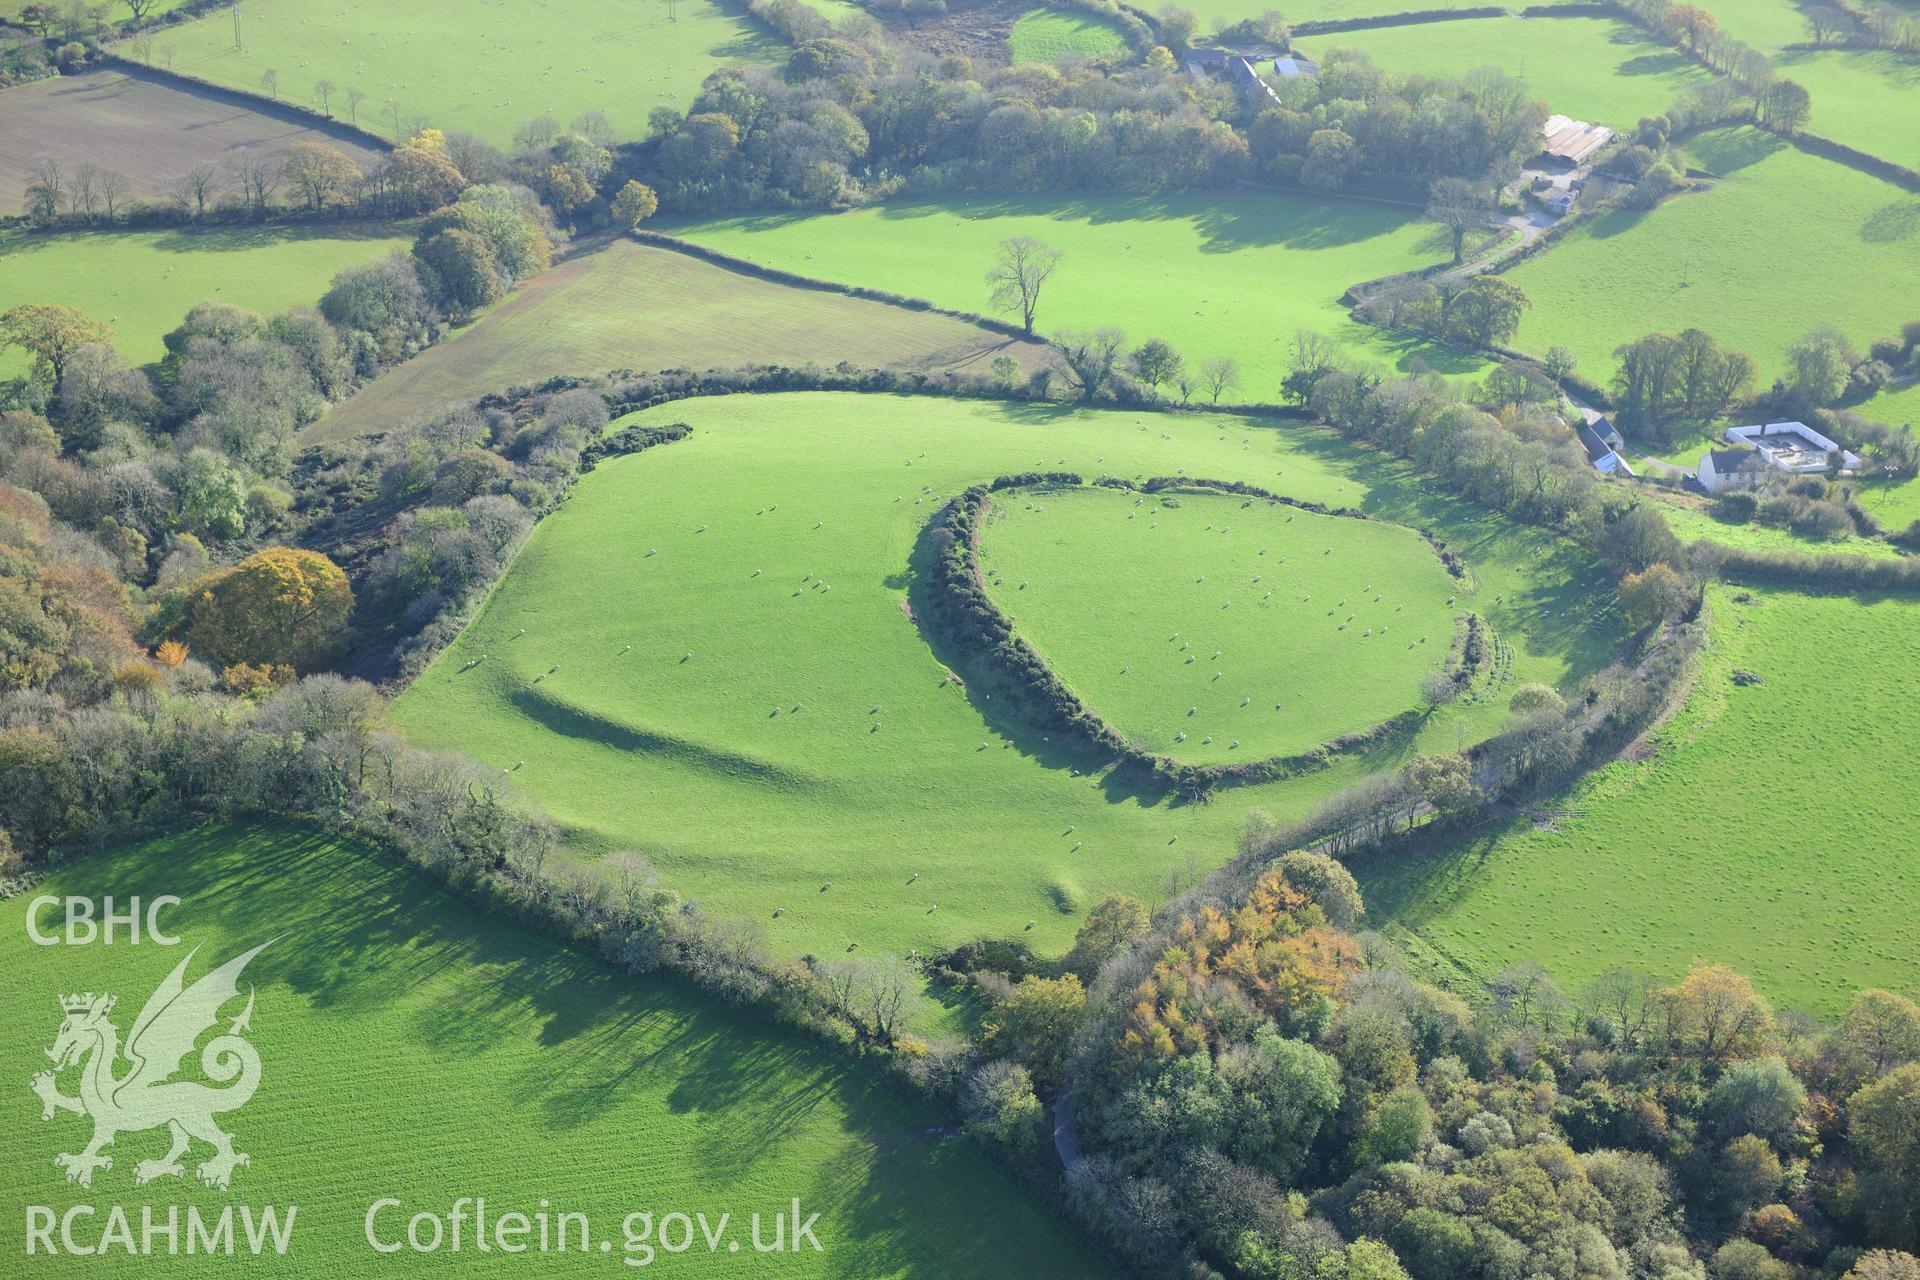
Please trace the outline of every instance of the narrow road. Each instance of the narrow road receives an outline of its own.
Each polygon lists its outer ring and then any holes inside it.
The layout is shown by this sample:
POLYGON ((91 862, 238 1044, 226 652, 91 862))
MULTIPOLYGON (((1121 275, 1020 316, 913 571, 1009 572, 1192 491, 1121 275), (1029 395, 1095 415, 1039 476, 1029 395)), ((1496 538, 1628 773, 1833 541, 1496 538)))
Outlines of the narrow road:
POLYGON ((1077 1133, 1074 1102, 1064 1085, 1054 1098, 1053 1144, 1058 1158, 1065 1172, 1071 1176, 1084 1161, 1085 1157, 1077 1133))

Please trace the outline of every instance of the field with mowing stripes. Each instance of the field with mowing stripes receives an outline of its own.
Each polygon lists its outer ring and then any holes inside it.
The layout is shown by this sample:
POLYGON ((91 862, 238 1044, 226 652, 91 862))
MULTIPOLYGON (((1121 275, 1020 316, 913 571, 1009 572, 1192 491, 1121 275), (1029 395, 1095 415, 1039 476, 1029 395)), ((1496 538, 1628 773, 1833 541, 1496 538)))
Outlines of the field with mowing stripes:
POLYGON ((1413 211, 1374 204, 1285 195, 1101 198, 1070 203, 1032 197, 887 206, 827 217, 768 215, 662 227, 672 233, 752 261, 819 278, 884 289, 963 310, 984 310, 990 293, 982 278, 1002 239, 1031 235, 1061 250, 1064 260, 1041 296, 1039 331, 1118 325, 1135 341, 1163 337, 1194 363, 1217 354, 1237 359, 1246 385, 1229 399, 1273 402, 1285 370, 1285 345, 1297 327, 1321 330, 1358 355, 1405 366, 1417 359, 1448 373, 1478 370, 1480 363, 1441 346, 1386 334, 1351 320, 1339 298, 1354 283, 1430 264, 1440 257, 1413 211))
MULTIPOLYGON (((1513 681, 1570 681, 1605 664, 1623 634, 1597 569, 1565 543, 1429 493, 1401 467, 1305 425, 899 397, 812 394, 722 397, 661 405, 636 421, 692 424, 689 439, 601 464, 542 525, 474 622, 395 703, 394 717, 413 740, 460 749, 502 770, 598 849, 636 848, 710 911, 759 918, 780 953, 925 950, 985 936, 1023 936, 1044 952, 1065 948, 1085 907, 1113 889, 1159 898, 1167 875, 1224 859, 1254 805, 1293 818, 1361 775, 1423 750, 1452 750, 1499 727, 1513 681), (942 500, 970 484, 1034 467, 1145 477, 1177 471, 1257 485, 1436 532, 1473 567, 1459 603, 1488 617, 1505 658, 1483 701, 1448 706, 1417 732, 1288 782, 1222 792, 1208 805, 1134 791, 955 685, 911 613, 923 609, 924 528, 942 500)), ((1374 569, 1343 535, 1327 582, 1374 569)), ((1397 588, 1426 602, 1444 573, 1397 588)), ((1369 642, 1351 628, 1340 636, 1353 664, 1369 642)), ((1116 613, 1097 619, 1107 636, 1133 625, 1116 613)), ((1389 691, 1397 708, 1414 673, 1389 691)), ((1193 573, 1229 570, 1210 556, 1193 573)), ((1340 721, 1369 716, 1359 702, 1340 721)))
POLYGON ((330 79, 338 88, 331 109, 345 117, 344 89, 354 85, 366 94, 357 123, 388 135, 407 131, 410 120, 473 133, 505 147, 520 124, 544 113, 564 126, 583 110, 602 110, 623 141, 644 137, 648 113, 657 106, 685 109, 703 80, 718 64, 779 62, 786 46, 737 7, 721 0, 680 0, 671 16, 665 0, 606 6, 575 0, 421 0, 398 6, 378 0, 339 0, 319 6, 296 0, 250 0, 237 20, 224 10, 163 32, 156 41, 156 58, 171 48, 173 70, 251 92, 260 92, 263 72, 276 70, 281 98, 319 109, 316 82, 330 79))
POLYGON ((1551 813, 1411 863, 1382 862, 1358 868, 1372 916, 1386 920, 1434 965, 1463 979, 1486 979, 1508 964, 1536 959, 1571 989, 1616 965, 1677 977, 1699 956, 1745 972, 1779 1004, 1832 1015, 1863 985, 1910 990, 1920 942, 1908 924, 1920 903, 1912 798, 1920 786, 1909 744, 1920 731, 1920 694, 1911 675, 1920 658, 1920 605, 1899 598, 1873 601, 1718 587, 1710 594, 1714 638, 1687 706, 1656 735, 1650 759, 1612 764, 1573 793, 1540 806, 1551 813), (1765 682, 1744 688, 1731 679, 1737 669, 1765 682))
MULTIPOLYGON (((506 1265, 612 1276, 626 1270, 622 1221, 632 1211, 730 1213, 741 1252, 654 1254, 677 1275, 735 1275, 754 1269, 784 1276, 967 1278, 991 1272, 1010 1249, 1048 1276, 1094 1276, 1100 1271, 1060 1228, 968 1143, 938 1131, 936 1114, 802 1038, 664 983, 619 977, 546 939, 460 903, 379 853, 299 826, 247 824, 205 828, 80 859, 42 880, 36 893, 183 899, 161 918, 184 946, 34 947, 23 925, 28 896, 1 902, 0 1066, 20 1092, 0 1114, 0 1197, 13 1205, 125 1204, 137 1225, 142 1204, 190 1204, 215 1217, 223 1204, 298 1206, 293 1245, 273 1270, 290 1278, 373 1274, 377 1263, 427 1277, 491 1274, 468 1232, 466 1249, 376 1257, 362 1235, 368 1205, 385 1196, 405 1202, 377 1219, 382 1238, 402 1237, 410 1212, 446 1214, 455 1195, 486 1195, 490 1213, 573 1210, 589 1215, 589 1256, 524 1256, 506 1265), (89 1122, 64 1112, 44 1123, 25 1083, 46 1065, 67 991, 112 991, 121 1034, 189 947, 198 947, 187 981, 272 938, 242 977, 255 992, 250 1036, 263 1064, 251 1103, 220 1118, 252 1163, 234 1171, 231 1197, 187 1177, 133 1186, 134 1164, 165 1153, 165 1131, 121 1135, 90 1191, 65 1184, 51 1157, 84 1145, 89 1122), (823 1249, 763 1257, 750 1251, 750 1214, 770 1215, 799 1196, 823 1249)), ((187 1277, 235 1274, 232 1260, 167 1255, 139 1262, 140 1275, 187 1277)), ((102 1259, 36 1257, 30 1270, 63 1275, 101 1270, 102 1259)))
POLYGON ((1091 487, 1003 492, 981 537, 980 557, 991 595, 1073 691, 1140 747, 1190 763, 1235 763, 1301 751, 1423 705, 1417 688, 1422 677, 1443 665, 1453 631, 1454 581, 1418 533, 1394 524, 1310 513, 1237 496, 1190 491, 1144 495, 1091 487))
POLYGON ((766 281, 682 254, 620 238, 597 248, 586 245, 451 339, 392 370, 323 418, 309 433, 312 439, 336 439, 417 420, 450 403, 468 403, 480 394, 561 374, 592 375, 614 369, 723 368, 743 364, 839 364, 921 370, 964 369, 984 374, 998 355, 1013 355, 1026 370, 1051 362, 1051 354, 1037 344, 1015 341, 960 319, 766 281))

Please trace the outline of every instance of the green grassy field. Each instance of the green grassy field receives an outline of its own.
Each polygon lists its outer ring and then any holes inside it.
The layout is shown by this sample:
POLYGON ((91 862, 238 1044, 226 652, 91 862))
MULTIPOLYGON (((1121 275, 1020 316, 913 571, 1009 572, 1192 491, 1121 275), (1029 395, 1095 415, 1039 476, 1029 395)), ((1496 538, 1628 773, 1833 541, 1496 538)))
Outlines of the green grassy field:
POLYGON ((1581 373, 1604 382, 1612 375, 1614 347, 1653 332, 1700 326, 1724 343, 1752 354, 1765 381, 1783 373, 1785 348, 1815 326, 1835 325, 1860 347, 1899 330, 1920 294, 1920 198, 1846 166, 1805 154, 1753 128, 1705 134, 1688 145, 1695 164, 1723 176, 1710 191, 1678 197, 1649 212, 1610 211, 1597 216, 1508 274, 1532 299, 1515 344, 1534 353, 1564 344, 1581 359, 1581 373))
POLYGON ((1709 10, 1728 33, 1770 55, 1774 54, 1777 45, 1809 40, 1811 36, 1800 7, 1794 0, 1714 0, 1709 10))
MULTIPOLYGON (((930 1111, 802 1038, 659 981, 619 977, 544 938, 462 905, 385 856, 295 825, 209 827, 85 858, 50 875, 34 893, 183 899, 160 920, 184 945, 34 947, 24 929, 27 895, 0 904, 0 957, 9 978, 0 1000, 1 1062, 20 1095, 0 1113, 0 1195, 9 1205, 101 1205, 95 1239, 109 1203, 127 1206, 139 1231, 139 1205, 298 1205, 293 1243, 274 1271, 287 1276, 621 1273, 624 1217, 632 1211, 730 1213, 742 1250, 654 1256, 678 1275, 969 1277, 993 1270, 1009 1248, 1032 1260, 1033 1274, 1091 1276, 1099 1270, 1038 1207, 964 1141, 939 1135, 930 1111), (187 981, 272 938, 242 978, 255 992, 250 1038, 263 1064, 252 1102, 219 1118, 252 1163, 235 1171, 230 1196, 185 1177, 134 1187, 134 1164, 164 1154, 165 1131, 121 1135, 90 1191, 66 1184, 52 1159, 85 1143, 89 1122, 64 1111, 44 1124, 26 1087, 60 1025, 60 994, 104 990, 120 998, 112 1017, 124 1037, 148 995, 195 946, 187 981), (491 1215, 542 1206, 588 1214, 590 1254, 475 1254, 470 1216, 463 1252, 374 1254, 362 1234, 367 1207, 384 1196, 405 1202, 377 1219, 381 1237, 402 1236, 410 1212, 446 1213, 458 1196, 486 1196, 491 1215), (823 1249, 766 1257, 750 1250, 750 1218, 800 1197, 823 1249)), ((161 1256, 118 1267, 171 1278, 235 1274, 233 1260, 161 1256)), ((37 1256, 27 1269, 62 1275, 102 1270, 102 1260, 37 1256)))
POLYGON ((1909 745, 1920 730, 1920 696, 1910 675, 1920 656, 1920 606, 1898 598, 1873 601, 1753 591, 1743 604, 1731 588, 1711 592, 1714 638, 1687 706, 1657 734, 1651 759, 1611 765, 1566 797, 1541 805, 1552 814, 1413 862, 1357 867, 1375 924, 1388 920, 1425 957, 1463 979, 1486 978, 1512 962, 1538 961, 1571 989, 1616 965, 1676 978, 1695 960, 1722 962, 1751 975, 1767 995, 1788 1006, 1835 1014, 1859 986, 1884 986, 1914 994, 1920 939, 1909 926, 1920 900, 1911 799, 1920 783, 1909 745), (1730 678, 1735 669, 1756 673, 1765 684, 1740 688, 1730 678))
MULTIPOLYGON (((1305 0, 1300 5, 1289 7, 1285 15, 1289 21, 1296 23, 1309 20, 1345 19, 1376 16, 1406 11, 1409 7, 1404 0, 1305 0)), ((1200 17, 1200 31, 1210 32, 1246 19, 1256 19, 1275 7, 1260 0, 1196 0, 1195 4, 1179 6, 1200 17)), ((1445 9, 1471 7, 1468 0, 1436 0, 1417 6, 1424 9, 1445 9)))
POLYGON ((1396 75, 1421 74, 1457 76, 1491 65, 1525 80, 1534 94, 1546 100, 1554 111, 1628 130, 1644 115, 1663 113, 1689 90, 1709 83, 1713 77, 1689 58, 1624 21, 1593 18, 1526 19, 1511 17, 1380 28, 1300 38, 1299 47, 1318 58, 1336 47, 1365 51, 1374 64, 1396 75))
POLYGON ((1141 747, 1194 763, 1239 762, 1302 751, 1422 705, 1419 679, 1443 664, 1454 629, 1455 582, 1417 532, 1382 522, 1325 516, 1233 496, 1192 492, 1143 496, 1102 487, 1002 494, 980 542, 981 565, 990 575, 989 592, 1074 691, 1141 747))
POLYGON ((1092 58, 1124 52, 1126 39, 1114 25, 1092 14, 1036 8, 1023 15, 1014 23, 1008 41, 1013 63, 1048 62, 1069 53, 1092 58))
POLYGON ((546 113, 564 125, 583 110, 602 110, 623 140, 643 137, 648 113, 658 105, 685 109, 704 77, 721 64, 778 62, 785 46, 735 7, 712 0, 680 0, 670 18, 667 0, 646 0, 610 7, 570 0, 424 0, 398 7, 375 0, 344 0, 318 7, 295 0, 249 0, 239 19, 240 47, 234 46, 235 15, 223 10, 157 35, 155 61, 183 73, 257 93, 266 70, 277 71, 280 98, 319 108, 314 85, 323 78, 338 86, 332 111, 346 117, 345 91, 350 85, 366 93, 356 120, 363 128, 394 134, 394 103, 403 129, 416 116, 446 130, 464 130, 505 146, 520 123, 546 113))
MULTIPOLYGON (((77 233, 54 235, 0 234, 0 311, 25 303, 54 303, 76 307, 113 330, 112 343, 134 364, 156 360, 165 354, 161 340, 197 302, 224 301, 264 314, 317 303, 337 271, 408 246, 411 238, 392 224, 367 224, 77 233)), ((18 367, 19 352, 0 355, 0 373, 18 367)))
POLYGON ((1760 551, 1787 551, 1818 555, 1850 555, 1878 559, 1898 558, 1900 552, 1878 539, 1851 536, 1834 540, 1805 537, 1787 529, 1753 522, 1737 523, 1721 520, 1701 505, 1663 496, 1660 501, 1662 512, 1674 533, 1684 540, 1702 539, 1730 546, 1760 551))
POLYGON ((1890 51, 1829 50, 1783 52, 1774 58, 1777 72, 1803 85, 1812 97, 1808 129, 1910 168, 1920 167, 1920 128, 1914 124, 1916 96, 1920 96, 1920 59, 1890 51))
POLYGON ((593 375, 613 369, 720 368, 743 364, 838 364, 930 370, 957 368, 984 373, 998 355, 1012 355, 1028 370, 1050 362, 1051 354, 1038 344, 1014 341, 954 318, 769 282, 622 237, 597 249, 587 248, 522 286, 514 295, 453 338, 392 369, 313 426, 310 439, 337 439, 421 419, 448 403, 467 403, 486 392, 562 374, 593 375))
POLYGON ((1065 948, 1084 908, 1112 889, 1160 898, 1166 876, 1223 862, 1254 805, 1294 818, 1368 769, 1400 764, 1411 750, 1453 750, 1498 726, 1505 698, 1440 711, 1414 742, 1398 740, 1287 783, 1224 792, 1208 805, 1178 805, 1097 775, 1099 767, 1019 729, 955 685, 913 620, 922 531, 943 497, 999 474, 1042 467, 1145 476, 1175 471, 1250 482, 1434 531, 1473 565, 1474 589, 1460 593, 1513 647, 1505 679, 1563 681, 1604 665, 1622 636, 1600 573, 1568 544, 1429 493, 1402 468, 1311 427, 905 397, 805 394, 701 399, 660 406, 640 420, 693 424, 689 439, 599 466, 541 526, 473 624, 395 703, 394 717, 416 742, 457 748, 501 769, 597 848, 638 848, 710 912, 764 920, 776 950, 832 954, 949 946, 984 936, 1023 936, 1044 952, 1065 948))
POLYGON ((1263 194, 1233 197, 1106 198, 1069 202, 1032 197, 891 206, 826 217, 780 216, 745 217, 662 228, 740 257, 811 276, 895 291, 964 310, 982 310, 990 302, 984 276, 1001 241, 1016 235, 1034 236, 1062 251, 1063 261, 1042 295, 1037 327, 1044 333, 1114 324, 1126 329, 1134 342, 1161 336, 1194 362, 1220 354, 1237 359, 1245 384, 1239 398, 1266 402, 1277 398, 1287 342, 1297 327, 1319 329, 1355 353, 1404 365, 1417 357, 1446 372, 1477 370, 1480 363, 1437 345, 1388 335, 1352 321, 1338 299, 1351 284, 1435 262, 1442 254, 1424 244, 1431 233, 1409 211, 1371 204, 1263 194))

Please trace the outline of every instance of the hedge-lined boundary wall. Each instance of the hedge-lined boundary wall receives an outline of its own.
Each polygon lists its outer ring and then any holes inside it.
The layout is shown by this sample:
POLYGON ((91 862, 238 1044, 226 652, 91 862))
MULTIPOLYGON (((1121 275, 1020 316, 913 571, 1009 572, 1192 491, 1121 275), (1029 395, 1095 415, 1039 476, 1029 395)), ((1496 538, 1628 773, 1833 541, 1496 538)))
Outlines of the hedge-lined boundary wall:
MULTIPOLYGON (((1074 472, 1029 472, 1007 475, 971 487, 949 501, 928 525, 932 623, 946 642, 974 666, 990 674, 1030 725, 1066 737, 1085 750, 1112 758, 1115 770, 1136 784, 1172 789, 1182 801, 1204 800, 1216 788, 1282 780, 1328 767, 1336 758, 1413 731, 1427 713, 1413 708, 1360 730, 1324 742, 1308 751, 1237 763, 1193 765, 1142 749, 1073 692, 988 594, 978 558, 979 536, 995 493, 1040 486, 1080 487, 1089 482, 1074 472)), ((1241 496, 1328 516, 1368 520, 1378 519, 1366 512, 1289 498, 1244 483, 1187 477, 1156 477, 1140 482, 1103 475, 1091 485, 1146 494, 1179 491, 1241 496)), ((1456 684, 1469 682, 1485 659, 1484 626, 1471 614, 1448 661, 1456 684)), ((1464 564, 1435 537, 1421 529, 1422 536, 1454 577, 1465 578, 1464 564)))

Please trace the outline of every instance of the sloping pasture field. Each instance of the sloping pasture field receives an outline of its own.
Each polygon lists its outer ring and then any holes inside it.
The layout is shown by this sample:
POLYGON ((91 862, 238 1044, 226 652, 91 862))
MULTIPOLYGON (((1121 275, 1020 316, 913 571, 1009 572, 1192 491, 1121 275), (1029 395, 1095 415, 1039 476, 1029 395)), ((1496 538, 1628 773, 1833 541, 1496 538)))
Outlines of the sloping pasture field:
POLYGON ((126 177, 132 197, 151 201, 164 197, 168 183, 198 164, 220 164, 246 151, 279 155, 297 141, 334 145, 367 169, 379 156, 372 148, 345 135, 157 80, 108 69, 36 81, 9 90, 0 117, 0 211, 21 209, 34 165, 45 156, 59 158, 70 174, 85 161, 126 177))
POLYGON ((1090 486, 1011 491, 997 498, 979 548, 991 595, 1072 689, 1140 747, 1191 763, 1237 763, 1307 750, 1424 704, 1418 683, 1443 665, 1453 633, 1456 583, 1418 533, 1390 523, 1317 514, 1214 491, 1169 491, 1149 496, 1090 486))
MULTIPOLYGON (((370 223, 61 233, 57 234, 0 233, 0 311, 26 303, 54 303, 77 308, 112 329, 112 343, 130 362, 158 361, 165 353, 161 339, 200 301, 228 302, 263 314, 317 303, 337 271, 406 248, 412 240, 406 225, 370 223)), ((0 369, 11 370, 20 353, 10 351, 0 359, 0 369)))
POLYGON ((1784 373, 1787 346, 1811 328, 1835 325, 1863 350, 1875 338, 1897 334, 1920 293, 1920 198, 1844 164, 1806 154, 1752 127, 1705 134, 1687 144, 1691 162, 1720 177, 1709 191, 1675 197, 1650 212, 1618 210, 1601 213, 1507 275, 1532 298, 1515 343, 1533 353, 1564 344, 1580 358, 1582 373, 1604 383, 1617 365, 1611 351, 1650 332, 1699 327, 1758 361, 1763 383, 1784 373))
MULTIPOLYGON (((288 1254, 256 1264, 202 1255, 159 1256, 36 1257, 11 1273, 234 1276, 257 1264, 289 1277, 635 1274, 643 1255, 626 1251, 622 1220, 634 1211, 732 1214, 716 1253, 697 1232, 690 1252, 652 1254, 661 1271, 694 1276, 969 1277, 998 1272, 1010 1250, 1033 1275, 1091 1277, 1101 1272, 1064 1232, 967 1143, 938 1131, 931 1111, 798 1036, 665 983, 618 976, 547 939, 458 902, 382 853, 296 825, 240 824, 199 829, 76 860, 1 906, 0 1062, 18 1094, 0 1113, 0 1195, 10 1206, 98 1207, 76 1233, 97 1243, 108 1205, 124 1205, 138 1234, 141 1206, 193 1205, 212 1219, 228 1204, 298 1206, 288 1254), (121 1134, 89 1190, 65 1182, 52 1157, 85 1144, 90 1123, 65 1111, 45 1123, 26 1083, 46 1067, 67 992, 112 992, 123 1038, 148 996, 193 947, 187 982, 271 939, 241 978, 254 1000, 248 1037, 262 1060, 259 1088, 248 1105, 217 1118, 252 1163, 235 1170, 230 1194, 201 1186, 191 1170, 211 1149, 195 1143, 185 1176, 134 1186, 134 1165, 165 1153, 166 1130, 121 1134), (387 1196, 403 1202, 375 1218, 382 1243, 402 1238, 412 1212, 447 1214, 457 1197, 485 1196, 488 1214, 577 1211, 589 1216, 588 1252, 476 1253, 470 1211, 461 1251, 374 1253, 363 1235, 368 1206, 387 1196), (30 898, 41 895, 183 900, 160 918, 183 945, 33 946, 23 924, 30 898), (822 1251, 754 1253, 751 1214, 771 1241, 771 1214, 799 1197, 822 1251)), ((3 1233, 10 1255, 22 1258, 21 1219, 12 1213, 3 1233)), ((220 1012, 223 1031, 242 1007, 238 999, 220 1012)), ((57 932, 59 908, 40 915, 57 932)))
POLYGON ((1009 339, 957 318, 778 284, 623 237, 595 249, 583 249, 531 281, 458 335, 390 371, 314 425, 312 439, 337 439, 417 420, 450 403, 470 403, 478 394, 562 374, 591 375, 614 369, 721 368, 742 364, 852 364, 930 371, 960 368, 984 374, 998 356, 1012 355, 1027 371, 1051 362, 1051 353, 1039 344, 1009 339))
POLYGON ((1009 49, 1013 63, 1049 62, 1068 53, 1090 58, 1123 52, 1126 47, 1125 37, 1116 26, 1092 14, 1035 8, 1016 20, 1008 37, 1009 49))
MULTIPOLYGON (((1292 23, 1319 20, 1366 18, 1405 11, 1410 8, 1443 9, 1474 7, 1469 0, 1443 0, 1412 6, 1404 0, 1306 0, 1301 4, 1290 7, 1284 15, 1292 23)), ((1260 0, 1198 0, 1192 5, 1180 6, 1200 17, 1200 29, 1204 32, 1213 31, 1246 19, 1257 19, 1275 7, 1260 0)))
POLYGON ((1323 331, 1355 354, 1405 366, 1417 358, 1446 373, 1479 370, 1480 362, 1432 343, 1389 335, 1352 321, 1339 299, 1352 284, 1433 263, 1442 256, 1412 210, 1356 201, 1325 201, 1290 195, 1227 196, 1209 195, 1158 198, 1103 197, 1065 203, 1047 198, 958 199, 936 204, 891 205, 832 216, 750 216, 666 227, 675 234, 751 261, 810 276, 889 290, 963 310, 984 310, 990 291, 983 279, 1002 240, 1025 234, 1060 249, 1064 259, 1041 295, 1036 327, 1043 333, 1116 324, 1136 343, 1156 336, 1172 343, 1194 365, 1211 356, 1231 356, 1238 361, 1245 386, 1229 398, 1267 403, 1278 399, 1288 341, 1297 327, 1323 331))
POLYGON ((1809 90, 1811 106, 1807 128, 1909 168, 1920 168, 1920 105, 1920 58, 1888 50, 1783 51, 1773 59, 1778 72, 1809 90))
MULTIPOLYGON (((1623 636, 1604 577, 1568 543, 1429 493, 1406 469, 1304 424, 906 397, 814 394, 693 399, 649 409, 634 422, 691 424, 689 438, 601 464, 545 522, 467 630, 395 703, 393 715, 413 741, 456 748, 502 770, 596 848, 637 848, 711 913, 758 918, 779 953, 907 952, 993 936, 1022 936, 1043 952, 1064 949, 1086 907, 1114 889, 1158 899, 1171 872, 1183 878, 1226 860, 1254 806, 1293 819, 1369 770, 1401 764, 1413 750, 1452 751, 1499 726, 1513 681, 1568 682, 1607 663, 1623 636), (1104 766, 1022 727, 958 684, 911 614, 925 611, 926 525, 946 497, 1002 474, 1044 468, 1133 477, 1172 474, 1181 468, 1432 530, 1472 566, 1458 605, 1486 616, 1506 657, 1484 700, 1446 707, 1415 732, 1286 782, 1218 792, 1210 804, 1182 804, 1107 776, 1104 766)), ((1356 544, 1329 539, 1333 557, 1353 567, 1356 544)), ((1098 621, 1113 630, 1136 625, 1118 615, 1098 621)), ((1351 652, 1371 642, 1348 630, 1351 652)))
POLYGON ((160 34, 155 53, 171 48, 174 70, 255 93, 269 68, 277 73, 279 97, 319 109, 318 81, 336 85, 330 110, 344 118, 349 85, 364 92, 357 123, 391 135, 418 117, 442 129, 468 131, 504 147, 522 122, 550 114, 563 127, 583 110, 601 110, 624 141, 644 137, 648 113, 659 105, 685 110, 705 76, 721 64, 780 62, 786 50, 777 38, 723 0, 658 0, 608 6, 581 0, 417 0, 403 5, 377 0, 339 0, 320 6, 297 0, 250 0, 240 16, 237 46, 234 15, 224 9, 160 34))
POLYGON ((1920 731, 1920 694, 1911 675, 1920 659, 1920 606, 1910 599, 1863 600, 1717 587, 1710 594, 1714 638, 1685 709, 1656 734, 1648 759, 1613 764, 1539 814, 1421 860, 1356 866, 1371 911, 1441 969, 1466 980, 1490 978, 1507 964, 1537 960, 1572 990, 1611 967, 1629 967, 1677 979, 1695 959, 1726 964, 1749 975, 1780 1005, 1836 1014, 1860 986, 1883 986, 1915 995, 1920 942, 1910 924, 1920 905, 1920 845, 1913 823, 1913 798, 1920 790, 1910 743, 1920 731), (1764 683, 1736 685, 1734 672, 1747 671, 1764 683))
POLYGON ((1505 17, 1366 29, 1300 38, 1298 47, 1318 58, 1331 49, 1348 48, 1365 52, 1374 64, 1395 75, 1422 74, 1459 77, 1484 67, 1495 67, 1526 81, 1533 94, 1547 101, 1555 112, 1630 130, 1641 116, 1664 112, 1691 89, 1710 83, 1713 77, 1692 60, 1627 21, 1598 18, 1533 18, 1505 17))

